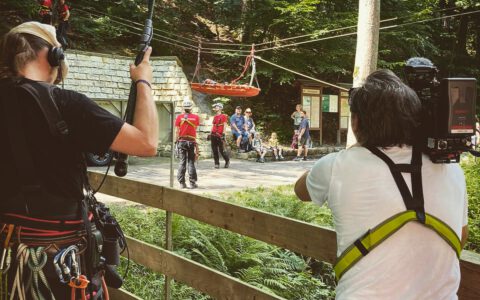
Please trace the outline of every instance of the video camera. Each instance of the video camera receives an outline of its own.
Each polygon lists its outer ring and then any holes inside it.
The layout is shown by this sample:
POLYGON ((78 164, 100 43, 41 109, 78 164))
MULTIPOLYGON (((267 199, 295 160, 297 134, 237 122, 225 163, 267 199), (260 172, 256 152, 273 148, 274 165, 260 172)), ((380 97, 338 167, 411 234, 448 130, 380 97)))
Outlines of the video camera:
POLYGON ((424 151, 434 163, 458 163, 460 159, 460 154, 468 151, 477 157, 480 153, 473 150, 473 145, 471 141, 471 136, 475 135, 475 124, 476 78, 445 78, 437 81, 438 69, 426 58, 415 57, 407 60, 405 68, 406 79, 409 85, 416 93, 421 100, 423 111, 421 128, 421 142, 424 151))

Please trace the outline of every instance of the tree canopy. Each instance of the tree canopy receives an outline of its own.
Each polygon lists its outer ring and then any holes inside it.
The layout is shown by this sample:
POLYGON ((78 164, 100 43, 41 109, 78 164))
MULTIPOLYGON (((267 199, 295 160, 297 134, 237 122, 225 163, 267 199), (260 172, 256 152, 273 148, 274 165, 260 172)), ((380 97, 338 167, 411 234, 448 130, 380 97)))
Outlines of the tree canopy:
MULTIPOLYGON (((156 36, 153 42, 154 55, 177 55, 183 63, 187 76, 191 76, 196 65, 198 40, 202 40, 202 77, 215 79, 219 81, 229 81, 241 73, 244 57, 254 43, 258 56, 283 66, 332 83, 351 82, 355 51, 358 1, 342 0, 170 0, 156 2, 154 24, 156 36)), ((439 67, 441 77, 464 76, 479 78, 480 72, 480 2, 473 0, 448 0, 406 1, 382 0, 381 5, 381 23, 378 67, 391 69, 401 76, 404 63, 409 57, 422 56, 430 59, 439 67)), ((125 0, 111 1, 89 0, 70 1, 72 30, 70 37, 73 49, 129 54, 133 53, 146 15, 146 0, 125 0)), ((261 62, 257 62, 258 76, 262 92, 259 96, 249 100, 233 99, 232 106, 240 103, 251 106, 256 113, 257 118, 267 131, 284 127, 290 123, 289 116, 299 98, 296 82, 297 75, 261 62)), ((37 19, 38 3, 33 0, 4 0, 0 7, 6 11, 15 11, 21 19, 37 19)), ((5 30, 19 20, 8 19, 0 30, 5 30)))

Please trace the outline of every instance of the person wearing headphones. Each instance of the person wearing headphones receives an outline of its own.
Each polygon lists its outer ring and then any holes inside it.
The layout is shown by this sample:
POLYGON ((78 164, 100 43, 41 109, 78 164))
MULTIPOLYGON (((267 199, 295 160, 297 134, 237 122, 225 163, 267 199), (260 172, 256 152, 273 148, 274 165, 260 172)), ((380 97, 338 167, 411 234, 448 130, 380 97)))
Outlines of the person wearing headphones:
POLYGON ((228 116, 222 113, 223 107, 223 103, 216 103, 212 105, 214 110, 216 114, 213 119, 212 128, 210 136, 211 144, 215 167, 217 170, 220 166, 219 159, 219 152, 225 161, 224 167, 228 168, 230 164, 230 160, 228 154, 225 150, 225 130, 226 124, 228 120, 228 116))
POLYGON ((198 159, 199 153, 198 145, 196 141, 196 130, 200 123, 200 119, 198 115, 191 113, 193 103, 187 95, 182 103, 182 107, 185 112, 177 116, 175 123, 176 128, 177 144, 180 162, 177 174, 177 178, 182 189, 187 188, 185 176, 188 164, 188 168, 190 187, 193 189, 197 188, 197 175, 195 165, 195 161, 198 159))
MULTIPOLYGON (((42 285, 39 291, 45 292, 41 298, 52 298, 46 295, 52 293, 56 299, 70 299, 71 287, 61 282, 51 267, 55 249, 79 245, 87 250, 94 246, 85 242, 85 225, 81 215, 85 201, 84 188, 87 184, 84 152, 104 153, 110 150, 138 156, 153 156, 157 154, 158 136, 158 119, 151 88, 152 72, 149 60, 152 49, 147 50, 141 64, 130 67, 130 76, 137 88, 137 106, 134 125, 130 125, 100 107, 85 95, 56 87, 53 83, 64 79, 68 74, 68 68, 62 48, 56 37, 54 26, 29 21, 12 29, 4 36, 0 53, 0 131, 4 133, 0 156, 4 159, 0 173, 2 194, 0 204, 0 225, 8 232, 0 236, 0 245, 4 255, 11 257, 11 262, 0 261, 0 269, 9 271, 8 291, 1 290, 2 294, 21 292, 21 287, 28 284, 20 275, 14 286, 15 270, 23 267, 17 259, 17 253, 36 253, 48 260, 44 268, 47 288, 42 285), (63 120, 58 132, 49 127, 51 118, 44 113, 45 103, 52 103, 63 120), (83 228, 76 236, 63 236, 65 223, 78 224, 83 228), (38 91, 37 97, 23 90, 27 86, 38 91), (37 234, 26 237, 27 226, 37 234), (52 236, 51 226, 52 222, 59 224, 52 236), (54 245, 48 249, 39 247, 39 244, 54 245), (39 236, 38 232, 48 232, 39 236), (42 228, 47 224, 50 229, 42 228)), ((97 273, 91 278, 87 278, 89 290, 96 295, 95 299, 102 299, 102 285, 97 273)), ((90 263, 80 253, 77 259, 86 264, 90 263)))

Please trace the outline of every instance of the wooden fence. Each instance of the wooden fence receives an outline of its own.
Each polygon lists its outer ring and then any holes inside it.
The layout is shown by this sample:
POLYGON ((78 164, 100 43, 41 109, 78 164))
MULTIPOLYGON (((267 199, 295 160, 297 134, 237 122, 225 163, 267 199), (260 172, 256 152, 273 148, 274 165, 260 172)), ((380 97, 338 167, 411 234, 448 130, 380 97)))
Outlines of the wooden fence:
MULTIPOLYGON (((336 236, 334 231, 329 229, 250 208, 240 206, 162 186, 109 176, 102 188, 101 192, 113 196, 178 214, 189 218, 237 233, 311 257, 334 264, 336 256, 336 236)), ((253 286, 159 247, 128 237, 130 259, 154 271, 162 273, 195 289, 218 299, 283 299, 277 296, 261 290, 253 286)), ((461 268, 462 278, 460 288, 458 292, 460 299, 480 299, 480 255, 469 251, 463 251, 461 258, 461 268)), ((112 299, 140 299, 130 293, 122 290, 111 290, 112 299)), ((93 185, 98 185, 104 175, 90 172, 89 177, 93 185)))

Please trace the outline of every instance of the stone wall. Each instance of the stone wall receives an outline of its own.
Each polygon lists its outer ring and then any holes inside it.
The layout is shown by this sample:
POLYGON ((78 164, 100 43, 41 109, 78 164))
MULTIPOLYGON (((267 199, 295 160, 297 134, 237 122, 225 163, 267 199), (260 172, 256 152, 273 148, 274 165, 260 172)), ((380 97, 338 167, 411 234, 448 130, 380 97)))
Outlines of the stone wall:
MULTIPOLYGON (((129 66, 133 61, 133 57, 129 57, 78 51, 67 51, 67 58, 70 68, 69 76, 65 81, 65 88, 75 90, 85 94, 94 100, 127 100, 131 84, 131 80, 129 74, 129 66)), ((175 57, 151 57, 151 64, 154 70, 153 74, 154 78, 153 82, 154 98, 157 101, 182 101, 184 96, 191 96, 191 91, 186 77, 183 72, 181 62, 175 57)))
MULTIPOLYGON (((108 105, 115 106, 108 111, 116 110, 124 113, 128 98, 131 82, 129 74, 129 66, 135 58, 123 56, 77 51, 68 51, 66 55, 70 67, 68 77, 64 83, 65 88, 77 91, 86 95, 103 106, 108 105)), ((182 112, 181 103, 186 95, 192 98, 192 92, 187 78, 183 71, 181 62, 174 56, 168 57, 151 57, 154 78, 152 85, 154 96, 154 100, 160 103, 175 102, 175 117, 182 112)), ((198 129, 199 133, 198 139, 202 157, 211 157, 210 143, 206 141, 206 136, 211 128, 211 119, 210 112, 205 110, 204 106, 202 112, 196 102, 196 97, 193 97, 194 104, 193 112, 200 115, 202 122, 198 129)), ((158 105, 159 111, 161 137, 159 147, 161 153, 170 150, 169 145, 164 138, 169 136, 170 128, 170 112, 163 105, 158 105)))

